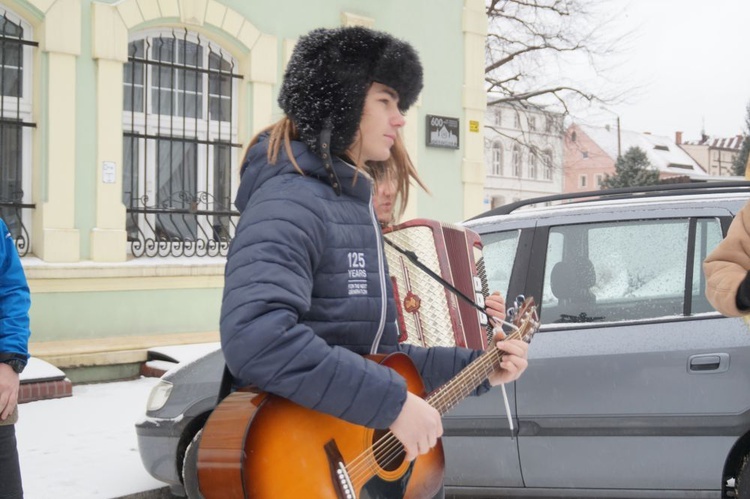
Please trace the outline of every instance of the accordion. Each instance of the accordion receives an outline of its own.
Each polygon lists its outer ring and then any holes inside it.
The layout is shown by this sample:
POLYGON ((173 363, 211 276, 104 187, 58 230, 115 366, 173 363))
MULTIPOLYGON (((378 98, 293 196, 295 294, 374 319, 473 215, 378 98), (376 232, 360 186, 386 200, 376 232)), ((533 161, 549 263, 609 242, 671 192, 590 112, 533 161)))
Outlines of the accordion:
POLYGON ((439 346, 458 346, 484 350, 492 333, 492 328, 488 323, 487 316, 469 303, 449 286, 456 288, 461 294, 483 309, 484 299, 488 292, 482 258, 482 244, 478 234, 463 227, 426 219, 417 219, 384 229, 385 251, 398 310, 399 329, 401 342, 428 347, 439 346), (414 256, 419 263, 413 263, 414 256), (440 279, 451 285, 446 286, 440 279), (420 264, 428 269, 420 268, 420 264))

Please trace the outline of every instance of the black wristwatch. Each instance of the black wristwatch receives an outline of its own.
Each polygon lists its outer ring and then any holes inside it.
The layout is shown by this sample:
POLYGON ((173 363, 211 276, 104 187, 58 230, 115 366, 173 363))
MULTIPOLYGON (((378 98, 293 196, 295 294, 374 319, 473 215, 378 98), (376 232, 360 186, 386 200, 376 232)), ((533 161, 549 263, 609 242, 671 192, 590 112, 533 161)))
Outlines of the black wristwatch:
POLYGON ((0 360, 1 364, 2 363, 8 364, 16 373, 20 374, 24 370, 26 363, 16 358, 12 358, 8 359, 0 360))

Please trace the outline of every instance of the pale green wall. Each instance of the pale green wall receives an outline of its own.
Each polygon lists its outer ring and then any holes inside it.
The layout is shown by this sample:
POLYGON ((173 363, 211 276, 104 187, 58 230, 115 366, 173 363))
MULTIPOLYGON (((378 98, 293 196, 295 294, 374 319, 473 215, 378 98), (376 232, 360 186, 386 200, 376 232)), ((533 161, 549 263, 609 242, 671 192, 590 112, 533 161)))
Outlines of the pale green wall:
MULTIPOLYGON (((433 194, 418 194, 418 216, 452 222, 462 219, 463 206, 461 176, 463 151, 425 147, 425 114, 432 114, 461 118, 460 142, 463 149, 466 127, 462 105, 463 65, 462 0, 378 0, 324 1, 225 0, 224 4, 245 15, 261 32, 277 36, 279 73, 283 72, 283 41, 287 38, 296 38, 314 28, 340 26, 342 11, 373 18, 375 28, 387 31, 412 43, 419 52, 425 69, 425 85, 419 110, 412 118, 418 121, 418 162, 421 175, 433 194), (291 11, 294 15, 279 15, 291 11)), ((217 331, 222 290, 210 289, 100 292, 34 293, 31 313, 33 341, 41 341, 166 333, 217 331)), ((91 0, 81 0, 81 52, 77 62, 77 81, 76 126, 76 200, 75 223, 80 233, 81 260, 90 259, 90 232, 96 225, 96 160, 95 141, 96 119, 96 64, 91 55, 91 0)), ((55 159, 42 157, 42 172, 55 167, 55 159)), ((36 140, 45 140, 43 124, 36 140)), ((245 144, 251 137, 240 137, 245 144)), ((43 66, 40 70, 43 78, 46 72, 43 66)))
MULTIPOLYGON (((283 40, 296 38, 317 27, 333 27, 341 25, 341 12, 347 12, 375 19, 374 28, 386 31, 413 44, 419 53, 423 64, 425 85, 418 114, 413 117, 419 124, 418 140, 419 146, 418 161, 421 174, 432 194, 419 191, 417 216, 451 222, 462 220, 463 196, 461 177, 461 163, 463 156, 464 134, 468 125, 463 117, 462 98, 463 74, 463 43, 462 22, 463 2, 459 0, 405 0, 349 1, 260 0, 249 2, 245 0, 224 0, 223 4, 246 16, 260 31, 277 36, 279 61, 279 83, 283 69, 283 40), (461 149, 453 150, 425 146, 425 114, 441 115, 460 118, 461 131, 460 138, 461 149), (294 12, 291 16, 279 12, 294 12)), ((93 195, 95 186, 90 170, 94 163, 93 148, 86 146, 94 117, 93 100, 84 98, 79 103, 78 141, 80 162, 79 170, 88 180, 81 178, 77 194, 77 220, 80 224, 82 257, 88 255, 88 230, 94 223, 93 195)), ((82 38, 82 54, 79 67, 80 82, 81 95, 95 91, 93 62, 90 57, 90 0, 82 0, 84 34, 82 38)), ((243 137, 245 144, 250 137, 243 137)))
POLYGON ((175 290, 148 290, 109 292, 87 292, 41 293, 32 295, 31 321, 32 341, 102 338, 108 336, 136 336, 154 334, 183 333, 218 331, 218 326, 221 303, 221 289, 179 289, 175 290))

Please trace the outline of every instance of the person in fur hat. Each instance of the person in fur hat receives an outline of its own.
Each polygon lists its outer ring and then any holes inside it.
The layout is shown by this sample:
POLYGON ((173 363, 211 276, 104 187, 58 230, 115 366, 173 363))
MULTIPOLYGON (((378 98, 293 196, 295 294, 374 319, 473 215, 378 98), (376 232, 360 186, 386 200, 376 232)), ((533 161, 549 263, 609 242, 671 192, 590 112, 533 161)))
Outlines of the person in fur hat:
MULTIPOLYGON (((278 100, 285 117, 252 139, 244 158, 235 206, 242 212, 227 258, 220 324, 222 350, 236 386, 252 385, 301 405, 361 426, 390 431, 403 446, 409 462, 434 447, 443 432, 439 411, 407 390, 405 379, 394 370, 365 358, 367 354, 403 352, 411 358, 429 392, 441 386, 483 352, 460 348, 422 348, 398 343, 395 302, 383 250, 381 231, 372 205, 373 183, 366 164, 389 161, 393 166, 396 196, 406 204, 410 181, 422 185, 399 137, 405 113, 416 100, 422 88, 422 67, 414 47, 388 34, 360 27, 317 29, 299 39, 286 69, 278 100)), ((527 367, 527 344, 516 339, 496 343, 505 356, 495 372, 475 392, 480 395, 492 386, 516 380, 527 367)))

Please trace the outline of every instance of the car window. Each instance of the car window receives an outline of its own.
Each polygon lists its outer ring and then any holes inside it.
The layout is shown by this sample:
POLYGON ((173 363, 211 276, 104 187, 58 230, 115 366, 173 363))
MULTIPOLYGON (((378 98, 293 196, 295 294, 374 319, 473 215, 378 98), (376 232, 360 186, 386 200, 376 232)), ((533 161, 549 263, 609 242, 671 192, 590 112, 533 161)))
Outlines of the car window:
POLYGON ((694 246, 695 257, 693 267, 692 304, 692 313, 716 312, 708 301, 705 295, 706 282, 702 267, 702 263, 708 255, 721 241, 723 237, 719 220, 715 219, 698 219, 696 226, 696 236, 694 246))
POLYGON ((500 291, 507 296, 512 271, 517 249, 520 232, 519 230, 507 231, 482 235, 483 251, 483 258, 487 275, 487 281, 489 292, 500 291))
MULTIPOLYGON (((545 267, 541 319, 545 323, 621 321, 683 315, 687 279, 689 223, 688 219, 671 219, 561 226, 550 229, 545 267)), ((694 299, 693 313, 708 310, 703 291, 700 263, 721 238, 719 223, 714 219, 702 219, 696 223, 696 239, 691 244, 696 255, 690 265, 693 269, 692 295, 694 299)))

